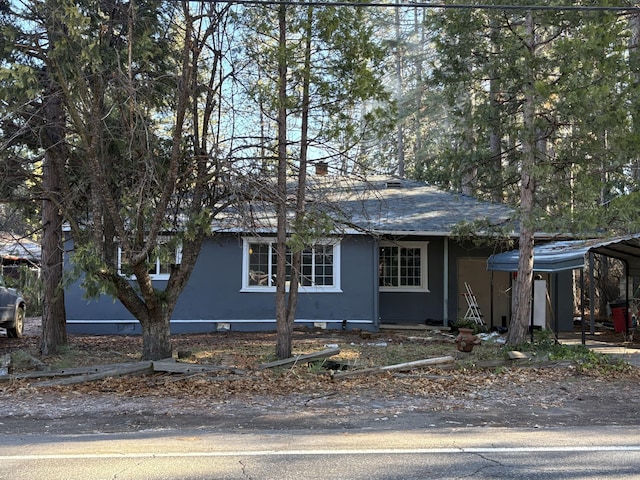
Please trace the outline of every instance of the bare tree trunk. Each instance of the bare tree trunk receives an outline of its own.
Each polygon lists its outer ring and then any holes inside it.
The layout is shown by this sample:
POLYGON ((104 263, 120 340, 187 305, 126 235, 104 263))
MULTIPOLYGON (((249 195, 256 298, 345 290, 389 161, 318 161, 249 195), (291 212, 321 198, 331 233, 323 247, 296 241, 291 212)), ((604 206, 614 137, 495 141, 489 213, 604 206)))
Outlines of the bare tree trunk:
MULTIPOLYGON (((631 34, 629 41, 629 61, 631 81, 636 91, 640 82, 640 14, 634 12, 629 14, 629 27, 631 34)), ((636 157, 631 159, 632 167, 631 173, 633 178, 636 182, 640 180, 640 158, 636 157)), ((631 109, 633 134, 637 135, 640 130, 640 116, 636 109, 631 109)))
POLYGON ((59 348, 67 343, 66 324, 66 314, 64 300, 64 291, 62 287, 63 267, 62 226, 62 219, 55 196, 58 176, 54 164, 54 160, 49 159, 44 161, 43 172, 43 184, 46 194, 42 207, 43 234, 42 239, 42 278, 44 287, 41 335, 41 354, 46 355, 56 354, 59 348))
POLYGON ((42 274, 44 289, 41 334, 41 351, 44 356, 57 353, 59 348, 67 343, 66 324, 66 314, 64 302, 64 291, 62 287, 63 267, 62 217, 61 212, 62 166, 66 157, 66 150, 64 146, 64 111, 59 89, 53 79, 49 79, 45 99, 45 123, 42 140, 45 150, 42 182, 44 195, 42 207, 42 274))
MULTIPOLYGON (((502 185, 501 176, 502 178, 502 153, 501 142, 502 138, 499 99, 501 83, 499 75, 496 71, 492 71, 490 75, 489 88, 489 101, 490 111, 489 122, 490 126, 489 147, 491 154, 491 168, 492 180, 495 186, 492 190, 492 200, 499 203, 503 201, 503 189, 496 186, 502 185)), ((496 20, 492 16, 491 25, 491 33, 490 35, 492 47, 498 57, 499 54, 499 28, 496 24, 496 20)))
MULTIPOLYGON (((170 336, 170 320, 176 303, 179 290, 187 280, 188 276, 186 272, 180 274, 177 279, 175 275, 168 282, 181 283, 172 290, 161 293, 154 291, 144 265, 135 265, 132 273, 139 279, 138 285, 142 285, 141 290, 132 288, 129 279, 115 273, 105 273, 105 278, 115 286, 116 296, 126 309, 134 315, 141 325, 143 346, 142 353, 142 360, 157 360, 172 357, 172 348, 170 336), (146 282, 139 281, 146 275, 146 282)), ((192 248, 187 261, 192 264, 196 255, 192 248)), ((193 266, 185 266, 185 270, 193 266)))
MULTIPOLYGON (((466 92, 461 93, 460 102, 466 113, 467 118, 463 119, 464 125, 464 129, 463 137, 461 141, 461 147, 464 153, 473 151, 475 141, 471 117, 473 115, 474 105, 473 97, 466 92)), ((462 174, 460 181, 461 183, 461 192, 465 195, 474 196, 477 182, 478 172, 478 166, 469 159, 461 166, 462 174)))
MULTIPOLYGON (((309 6, 307 10, 307 24, 305 30, 305 52, 303 76, 303 85, 301 115, 302 115, 301 124, 300 156, 299 163, 298 182, 296 196, 296 216, 297 224, 300 225, 300 221, 304 219, 305 209, 307 166, 308 144, 308 136, 310 101, 311 50, 312 21, 313 17, 313 7, 309 6)), ((299 280, 301 275, 302 255, 303 251, 298 248, 293 253, 291 279, 289 290, 289 295, 287 309, 287 321, 290 326, 294 324, 298 298, 299 284, 299 280)))
POLYGON ((291 356, 292 348, 292 337, 293 325, 288 319, 286 303, 286 282, 287 198, 287 78, 286 37, 286 18, 287 8, 282 3, 279 7, 279 39, 278 72, 279 76, 278 83, 278 151, 277 196, 277 226, 276 245, 277 259, 276 266, 277 270, 276 279, 276 327, 277 331, 276 348, 276 355, 278 359, 283 359, 291 356))
MULTIPOLYGON (((521 218, 520 225, 518 274, 516 282, 516 287, 514 309, 509 328, 507 343, 512 346, 525 342, 529 328, 531 316, 531 300, 533 269, 534 258, 533 253, 535 228, 533 214, 534 203, 535 181, 534 171, 536 154, 535 99, 533 71, 529 71, 530 76, 526 84, 523 111, 523 130, 520 195, 521 218)), ((527 38, 530 43, 529 48, 530 62, 535 56, 535 46, 534 27, 532 14, 529 10, 526 17, 527 27, 527 38)))
POLYGON ((414 159, 415 165, 415 170, 419 175, 423 174, 425 167, 424 163, 425 157, 423 150, 422 127, 424 123, 423 76, 424 48, 426 44, 426 40, 424 20, 425 16, 424 9, 414 8, 414 31, 420 35, 420 52, 414 59, 416 72, 415 87, 417 92, 414 123, 415 135, 414 159), (422 19, 418 14, 422 12, 422 19))
POLYGON ((403 119, 404 112, 401 108, 403 92, 402 58, 401 47, 400 18, 399 6, 395 10, 396 44, 396 53, 395 57, 396 65, 396 78, 397 86, 396 92, 398 107, 398 123, 396 136, 397 150, 397 157, 398 165, 397 169, 398 175, 402 179, 405 175, 404 137, 403 127, 404 117, 403 119))

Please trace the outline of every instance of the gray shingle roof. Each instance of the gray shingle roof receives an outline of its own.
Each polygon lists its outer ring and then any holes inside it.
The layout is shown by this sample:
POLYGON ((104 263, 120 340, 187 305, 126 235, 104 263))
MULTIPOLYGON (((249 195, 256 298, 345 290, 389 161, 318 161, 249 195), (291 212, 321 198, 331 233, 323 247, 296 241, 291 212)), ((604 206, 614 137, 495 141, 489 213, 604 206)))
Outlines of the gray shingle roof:
POLYGON ((493 224, 501 224, 513 218, 514 210, 503 205, 480 201, 471 197, 444 191, 421 182, 383 177, 373 177, 362 183, 355 194, 360 200, 356 202, 352 211, 352 222, 364 229, 380 233, 405 233, 431 235, 438 234, 449 234, 458 223, 486 219, 493 224))
MULTIPOLYGON (((346 231, 378 234, 447 235, 460 223, 486 219, 492 224, 503 224, 513 218, 514 210, 504 205, 481 201, 464 195, 447 192, 421 182, 380 176, 364 179, 340 176, 310 176, 308 180, 307 209, 325 212, 346 226, 346 231)), ((236 208, 233 214, 227 214, 214 226, 214 230, 238 230, 264 233, 275 231, 276 223, 272 205, 267 201, 257 201, 262 195, 254 195, 253 199, 236 208)), ((267 195, 273 193, 275 187, 263 181, 259 188, 267 195)), ((292 186, 290 195, 295 194, 292 186)))

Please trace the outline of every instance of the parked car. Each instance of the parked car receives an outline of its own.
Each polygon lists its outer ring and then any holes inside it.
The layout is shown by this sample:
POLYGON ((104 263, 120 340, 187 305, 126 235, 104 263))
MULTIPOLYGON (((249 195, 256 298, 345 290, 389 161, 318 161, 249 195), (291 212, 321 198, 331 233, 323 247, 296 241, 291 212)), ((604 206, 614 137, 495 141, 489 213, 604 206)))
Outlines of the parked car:
POLYGON ((7 336, 11 338, 17 338, 22 337, 23 332, 26 304, 22 295, 18 290, 11 288, 5 286, 3 278, 0 276, 0 327, 5 328, 7 332, 7 336))

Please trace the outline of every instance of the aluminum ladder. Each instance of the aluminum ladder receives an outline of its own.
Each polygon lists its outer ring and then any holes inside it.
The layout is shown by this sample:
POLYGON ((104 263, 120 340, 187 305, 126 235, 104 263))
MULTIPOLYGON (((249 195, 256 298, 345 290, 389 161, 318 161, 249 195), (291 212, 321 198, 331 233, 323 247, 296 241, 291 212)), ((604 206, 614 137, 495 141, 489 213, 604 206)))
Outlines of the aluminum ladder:
POLYGON ((465 287, 466 291, 462 294, 465 298, 467 302, 468 306, 467 310, 464 317, 464 320, 470 320, 474 321, 477 325, 484 325, 483 317, 478 304, 477 299, 470 286, 467 282, 464 282, 465 287))

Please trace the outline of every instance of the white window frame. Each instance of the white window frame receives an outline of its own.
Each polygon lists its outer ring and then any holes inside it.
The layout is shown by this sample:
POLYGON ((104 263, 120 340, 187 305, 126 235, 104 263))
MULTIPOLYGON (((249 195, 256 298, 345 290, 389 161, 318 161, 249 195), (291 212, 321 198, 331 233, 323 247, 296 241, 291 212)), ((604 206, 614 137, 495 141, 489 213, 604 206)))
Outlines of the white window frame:
MULTIPOLYGON (((383 241, 378 244, 378 255, 381 248, 390 247, 420 249, 420 286, 399 285, 397 286, 383 286, 379 285, 380 281, 380 271, 378 271, 378 279, 379 291, 384 292, 429 292, 428 283, 428 246, 429 242, 415 242, 401 241, 397 242, 389 241, 383 241)), ((382 258, 378 258, 379 262, 382 262, 382 258)), ((397 272, 400 272, 399 267, 397 272)))
MULTIPOLYGON (((249 279, 250 273, 249 268, 250 244, 256 244, 254 243, 269 244, 275 249, 276 237, 243 237, 242 268, 242 283, 241 292, 276 292, 276 285, 249 285, 249 279)), ((319 285, 307 286, 299 285, 299 293, 337 293, 342 292, 341 287, 340 256, 341 248, 339 240, 331 239, 322 239, 315 244, 325 246, 329 245, 333 247, 333 285, 319 285)), ((271 276, 272 264, 272 256, 269 254, 269 270, 266 275, 271 276)))
MULTIPOLYGON (((150 276, 151 280, 168 280, 171 274, 167 273, 161 273, 161 268, 160 257, 156 257, 155 268, 155 273, 151 273, 150 276)), ((182 245, 180 242, 175 249, 175 255, 173 264, 177 265, 181 264, 182 256, 182 245)), ((121 267, 122 265, 122 250, 120 246, 118 248, 118 274, 126 277, 128 276, 122 273, 121 267)), ((136 276, 133 274, 127 277, 135 280, 136 276)))

